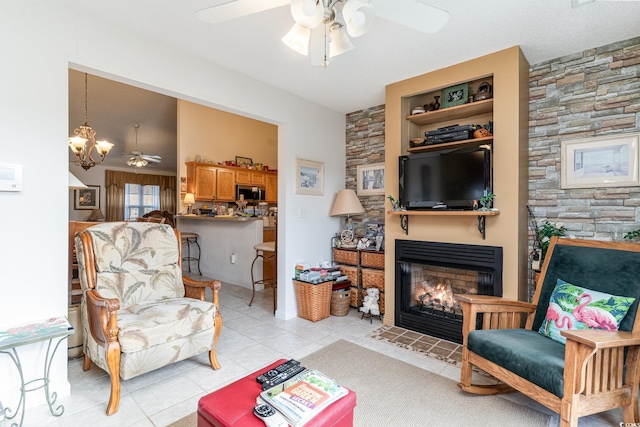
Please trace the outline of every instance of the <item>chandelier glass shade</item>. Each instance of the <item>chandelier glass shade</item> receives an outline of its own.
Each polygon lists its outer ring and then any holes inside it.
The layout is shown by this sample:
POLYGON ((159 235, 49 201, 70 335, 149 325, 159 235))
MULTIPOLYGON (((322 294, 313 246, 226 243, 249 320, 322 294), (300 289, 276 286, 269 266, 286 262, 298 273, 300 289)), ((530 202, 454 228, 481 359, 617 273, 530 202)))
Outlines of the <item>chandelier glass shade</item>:
POLYGON ((358 37, 366 33, 373 23, 375 15, 373 6, 360 0, 291 0, 291 13, 295 22, 292 28, 282 39, 283 43, 295 51, 305 56, 309 54, 309 46, 312 30, 323 25, 325 34, 323 46, 324 54, 322 63, 326 68, 329 59, 355 48, 349 37, 358 37))
POLYGON ((87 112, 87 107, 88 93, 87 88, 88 76, 85 72, 85 87, 84 124, 73 130, 74 136, 70 137, 68 141, 71 151, 78 157, 74 163, 87 170, 99 163, 103 161, 105 157, 113 147, 113 144, 106 141, 96 141, 95 136, 97 132, 88 125, 87 112), (93 158, 94 149, 100 157, 98 161, 93 158))

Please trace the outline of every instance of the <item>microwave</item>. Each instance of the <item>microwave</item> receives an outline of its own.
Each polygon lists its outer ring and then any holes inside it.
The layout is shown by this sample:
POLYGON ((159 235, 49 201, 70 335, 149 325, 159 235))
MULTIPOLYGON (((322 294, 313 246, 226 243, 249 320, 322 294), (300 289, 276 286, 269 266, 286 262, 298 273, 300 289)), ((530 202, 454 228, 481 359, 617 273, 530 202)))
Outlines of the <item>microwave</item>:
POLYGON ((236 200, 241 200, 254 201, 252 200, 260 201, 265 200, 265 188, 261 186, 240 185, 236 185, 236 200))

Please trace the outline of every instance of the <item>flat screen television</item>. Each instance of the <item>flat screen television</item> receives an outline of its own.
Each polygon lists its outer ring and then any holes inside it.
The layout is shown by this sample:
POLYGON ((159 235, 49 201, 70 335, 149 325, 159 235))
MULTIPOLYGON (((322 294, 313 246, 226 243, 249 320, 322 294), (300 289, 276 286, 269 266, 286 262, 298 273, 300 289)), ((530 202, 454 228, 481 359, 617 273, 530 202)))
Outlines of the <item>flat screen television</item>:
POLYGON ((401 205, 408 209, 451 209, 462 210, 473 209, 474 201, 478 201, 492 189, 491 150, 482 146, 450 152, 433 152, 407 155, 399 157, 399 193, 401 205))

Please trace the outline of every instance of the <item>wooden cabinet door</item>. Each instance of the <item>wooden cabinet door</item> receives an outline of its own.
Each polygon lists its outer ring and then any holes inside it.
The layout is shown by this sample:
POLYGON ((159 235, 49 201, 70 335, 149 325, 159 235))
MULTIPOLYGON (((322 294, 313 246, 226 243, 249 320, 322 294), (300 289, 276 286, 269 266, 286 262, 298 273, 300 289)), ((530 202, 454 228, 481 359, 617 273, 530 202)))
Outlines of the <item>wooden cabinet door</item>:
POLYGON ((195 169, 195 191, 194 196, 196 200, 200 200, 213 201, 216 195, 216 169, 207 167, 203 167, 197 166, 195 169))
POLYGON ((225 169, 217 169, 217 201, 235 201, 236 194, 235 196, 236 175, 233 170, 225 169))
POLYGON ((266 174, 266 193, 265 197, 267 202, 277 202, 278 185, 277 184, 277 175, 270 174, 266 174))
POLYGON ((250 185, 251 183, 251 173, 247 170, 238 170, 235 172, 236 176, 236 183, 242 185, 250 185))
POLYGON ((265 174, 261 172, 252 172, 251 175, 251 181, 252 185, 257 185, 264 186, 265 184, 265 174))

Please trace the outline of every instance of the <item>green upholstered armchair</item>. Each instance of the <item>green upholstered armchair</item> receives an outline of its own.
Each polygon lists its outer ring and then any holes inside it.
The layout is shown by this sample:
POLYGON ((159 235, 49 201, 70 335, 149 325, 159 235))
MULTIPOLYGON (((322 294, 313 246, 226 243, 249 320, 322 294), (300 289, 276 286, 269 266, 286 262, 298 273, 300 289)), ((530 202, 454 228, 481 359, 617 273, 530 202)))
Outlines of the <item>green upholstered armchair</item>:
POLYGON ((180 232, 165 224, 145 222, 108 222, 91 227, 75 236, 80 281, 83 291, 82 308, 82 326, 84 330, 84 369, 89 370, 91 361, 110 374, 111 380, 111 394, 107 409, 108 416, 117 412, 120 396, 120 379, 125 380, 207 351, 213 370, 220 368, 215 351, 222 324, 218 301, 219 281, 198 281, 182 276, 180 232), (204 301, 206 287, 211 288, 213 295, 212 302, 204 301))
MULTIPOLYGON (((458 295, 464 312, 462 373, 459 385, 465 391, 478 394, 495 394, 518 390, 559 414, 561 426, 577 426, 579 417, 606 411, 618 407, 622 408, 625 423, 639 422, 638 403, 640 344, 640 317, 637 312, 640 295, 640 244, 581 240, 553 237, 548 252, 532 303, 510 301, 495 297, 458 295), (605 294, 601 306, 612 300, 611 295, 623 297, 629 305, 621 316, 617 331, 610 323, 604 323, 606 316, 601 313, 587 320, 585 306, 587 299, 579 287, 594 294, 598 292, 605 294), (580 324, 587 325, 600 319, 603 330, 562 330, 552 339, 543 334, 547 329, 544 322, 555 322, 565 328, 580 324), (496 385, 476 385, 472 383, 472 366, 483 370, 501 381, 496 385), (560 311, 555 301, 571 305, 570 313, 560 311), (565 282, 569 283, 571 292, 563 293, 557 291, 565 282), (482 329, 476 330, 477 318, 482 318, 482 329), (566 344, 559 342, 560 336, 566 338, 566 344)), ((620 304, 616 303, 610 305, 618 311, 620 304)), ((600 309, 591 307, 592 313, 600 309)))

